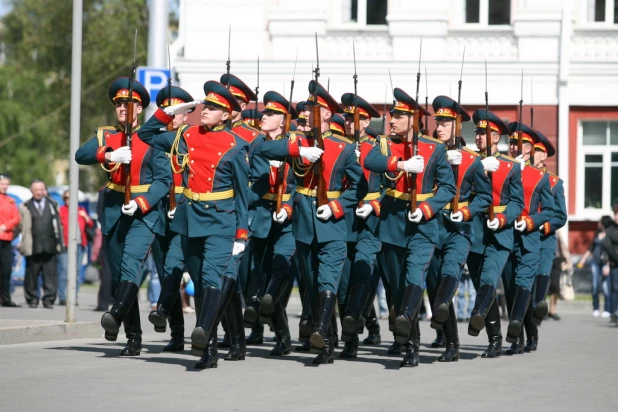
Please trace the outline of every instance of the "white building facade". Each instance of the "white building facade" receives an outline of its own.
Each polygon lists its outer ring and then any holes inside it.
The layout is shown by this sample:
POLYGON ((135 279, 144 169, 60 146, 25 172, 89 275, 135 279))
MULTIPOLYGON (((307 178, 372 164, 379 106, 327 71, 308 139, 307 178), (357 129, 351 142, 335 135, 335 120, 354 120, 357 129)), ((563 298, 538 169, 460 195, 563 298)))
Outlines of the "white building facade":
MULTIPOLYGON (((304 100, 316 61, 315 37, 317 32, 321 81, 335 98, 353 90, 353 43, 356 51, 359 94, 381 110, 392 101, 389 71, 394 85, 415 96, 420 46, 422 37, 420 104, 443 93, 457 99, 457 87, 465 48, 461 102, 470 112, 485 105, 485 61, 487 65, 487 85, 490 109, 509 121, 517 121, 522 90, 521 80, 523 71, 524 122, 530 124, 529 104, 534 105, 534 127, 544 132, 555 144, 558 154, 548 165, 565 180, 571 236, 571 247, 576 252, 588 242, 589 232, 601 216, 609 213, 618 201, 618 0, 446 0, 439 2, 420 0, 315 0, 308 2, 293 0, 180 0, 179 33, 173 48, 172 65, 179 85, 201 99, 205 80, 217 79, 225 72, 228 53, 228 31, 231 25, 231 71, 253 88, 257 85, 257 56, 260 60, 259 88, 261 97, 267 90, 275 90, 288 96, 297 52, 298 56, 293 102, 304 100)), ((464 128, 466 140, 473 143, 472 124, 464 128)))

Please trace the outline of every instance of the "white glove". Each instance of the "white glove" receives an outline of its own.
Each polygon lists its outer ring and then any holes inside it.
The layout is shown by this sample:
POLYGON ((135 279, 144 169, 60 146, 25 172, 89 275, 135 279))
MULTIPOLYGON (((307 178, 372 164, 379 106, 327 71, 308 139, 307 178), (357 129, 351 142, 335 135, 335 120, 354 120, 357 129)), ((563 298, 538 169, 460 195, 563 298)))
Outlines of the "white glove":
POLYGON ((355 151, 355 155, 357 159, 360 159, 361 153, 357 148, 355 151))
POLYGON ((276 211, 273 214, 273 220, 278 223, 282 224, 283 223, 287 220, 288 216, 288 215, 287 211, 283 208, 282 208, 279 213, 278 215, 276 211))
POLYGON ((173 219, 175 214, 176 208, 173 209, 168 211, 167 215, 170 220, 172 220, 173 219))
POLYGON ((460 165, 462 162, 462 153, 458 150, 450 150, 448 151, 447 152, 447 158, 448 162, 452 165, 460 165))
POLYGON ((423 216, 422 212, 420 208, 418 208, 413 212, 409 211, 408 214, 408 220, 411 222, 415 223, 419 223, 421 220, 423 216))
POLYGON ((331 218, 333 214, 332 210, 329 205, 324 205, 317 208, 316 215, 320 220, 326 221, 331 218))
POLYGON ((195 107, 201 103, 198 101, 191 101, 193 102, 182 103, 171 106, 167 106, 162 109, 168 116, 174 116, 178 114, 184 113, 188 113, 195 107))
POLYGON ((542 234, 544 230, 544 225, 540 225, 538 229, 542 234))
POLYGON ((492 157, 487 157, 481 161, 486 172, 494 172, 498 170, 500 166, 500 163, 495 157, 491 156, 492 157))
POLYGON ((132 156, 131 149, 127 146, 123 146, 111 152, 110 158, 110 162, 127 164, 131 162, 132 156))
POLYGON ((523 159, 523 155, 520 155, 515 158, 520 164, 522 172, 523 171, 526 165, 526 160, 523 159))
POLYGON ((495 217, 492 221, 488 220, 487 221, 487 226, 490 230, 494 231, 498 230, 500 223, 498 219, 496 218, 495 217))
POLYGON ((452 211, 450 214, 450 219, 453 223, 454 222, 458 223, 463 221, 463 213, 460 211, 453 213, 452 211))
POLYGON ((514 226, 515 229, 523 233, 526 229, 527 225, 525 220, 520 220, 522 221, 515 221, 514 226))
POLYGON ((283 162, 275 160, 270 160, 269 163, 271 167, 279 168, 283 162))
POLYGON ((373 207, 369 204, 363 204, 363 205, 357 208, 355 214, 356 212, 356 215, 364 219, 368 219, 366 218, 372 213, 373 209, 373 207))
POLYGON ((234 242, 232 254, 234 256, 236 256, 244 252, 246 246, 246 242, 243 240, 235 240, 234 242))
POLYGON ((423 172, 424 168, 424 159, 421 155, 417 155, 403 162, 404 171, 407 173, 419 173, 423 172))
POLYGON ((314 163, 316 161, 320 158, 323 152, 323 150, 317 147, 300 147, 299 151, 300 153, 301 158, 308 160, 310 163, 314 163))
POLYGON ((123 214, 130 216, 132 216, 136 211, 138 207, 138 206, 135 200, 131 200, 128 205, 123 205, 121 210, 123 214))

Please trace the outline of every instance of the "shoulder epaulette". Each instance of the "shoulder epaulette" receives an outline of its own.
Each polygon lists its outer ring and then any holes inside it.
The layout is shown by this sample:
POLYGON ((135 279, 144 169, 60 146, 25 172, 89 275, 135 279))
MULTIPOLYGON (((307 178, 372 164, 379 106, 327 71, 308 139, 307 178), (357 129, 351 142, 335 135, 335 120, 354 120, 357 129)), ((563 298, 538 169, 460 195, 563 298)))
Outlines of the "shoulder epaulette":
POLYGON ((257 132, 258 134, 262 134, 264 133, 260 130, 243 122, 242 127, 243 127, 254 132, 257 132))
POLYGON ((526 168, 530 167, 531 168, 535 169, 544 173, 546 173, 546 171, 542 169, 532 165, 526 165, 526 168))
POLYGON ((117 127, 113 126, 100 126, 96 128, 99 130, 111 130, 118 131, 119 129, 117 127))
POLYGON ((477 152, 468 148, 469 147, 463 147, 462 150, 475 156, 480 156, 480 153, 477 152))
POLYGON ((349 139, 346 137, 339 135, 333 134, 329 137, 332 137, 343 141, 349 144, 353 144, 354 143, 353 140, 349 139))
POLYGON ((558 179, 560 179, 560 177, 556 174, 552 172, 546 170, 546 173, 552 177, 554 177, 558 179))
POLYGON ((518 162, 518 163, 520 162, 516 159, 504 154, 500 154, 500 156, 499 157, 512 162, 518 162))
POLYGON ((445 143, 438 139, 425 135, 420 136, 424 139, 437 143, 442 144, 444 144, 445 143))

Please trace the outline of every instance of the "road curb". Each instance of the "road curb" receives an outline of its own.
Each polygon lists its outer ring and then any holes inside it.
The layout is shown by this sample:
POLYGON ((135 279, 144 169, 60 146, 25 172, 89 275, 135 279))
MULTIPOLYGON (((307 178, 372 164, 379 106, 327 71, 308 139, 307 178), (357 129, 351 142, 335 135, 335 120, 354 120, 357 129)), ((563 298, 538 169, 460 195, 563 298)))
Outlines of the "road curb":
POLYGON ((4 326, 0 328, 0 345, 63 340, 93 338, 101 337, 102 333, 101 327, 98 323, 92 322, 80 322, 72 323, 43 321, 39 322, 33 321, 13 321, 16 326, 10 325, 11 321, 3 321, 4 326))

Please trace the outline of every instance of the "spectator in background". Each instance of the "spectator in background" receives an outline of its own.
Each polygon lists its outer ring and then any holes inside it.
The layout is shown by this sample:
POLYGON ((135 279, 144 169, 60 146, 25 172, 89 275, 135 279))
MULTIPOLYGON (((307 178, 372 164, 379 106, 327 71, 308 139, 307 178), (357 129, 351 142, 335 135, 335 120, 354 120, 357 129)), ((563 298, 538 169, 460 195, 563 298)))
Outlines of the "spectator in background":
POLYGON ((57 270, 57 254, 64 251, 63 237, 57 204, 50 198, 45 195, 46 191, 45 185, 41 180, 35 179, 30 186, 32 198, 18 206, 21 220, 20 225, 22 236, 20 251, 26 259, 26 273, 24 283, 24 294, 29 307, 36 308, 39 302, 37 295, 37 281, 39 273, 42 273, 43 285, 43 293, 42 300, 45 308, 52 309, 56 298, 58 277, 57 270))
POLYGON ((12 269, 12 255, 13 249, 12 242, 14 235, 14 229, 19 226, 20 218, 19 213, 16 205, 14 199, 7 195, 8 186, 10 185, 10 177, 6 174, 0 173, 0 298, 3 307, 18 307, 20 306, 11 300, 10 290, 12 269))
POLYGON ((606 228, 606 234, 603 245, 608 257, 610 269, 609 279, 610 285, 610 294, 611 310, 610 321, 618 325, 618 246, 618 204, 614 208, 614 223, 610 226, 606 228))
POLYGON ((572 265, 568 242, 568 234, 562 229, 558 229, 556 232, 556 239, 557 245, 556 252, 556 256, 553 263, 550 275, 550 285, 548 295, 551 295, 549 311, 547 317, 556 320, 560 320, 560 316, 556 312, 557 301, 560 297, 560 284, 562 273, 572 270, 572 265))
MULTIPOLYGON (((107 252, 103 240, 102 232, 99 225, 96 226, 91 257, 92 262, 99 262, 101 266, 101 270, 99 271, 100 281, 98 295, 98 301, 94 311, 98 311, 107 312, 112 300, 112 276, 110 267, 107 258, 107 252)), ((103 218, 104 199, 106 186, 104 186, 98 191, 97 210, 97 214, 99 221, 103 218)))
POLYGON ((457 301, 457 322, 467 322, 470 320, 471 314, 476 298, 476 291, 473 285, 467 265, 464 265, 459 283, 457 294, 458 294, 457 301), (467 301, 468 303, 466 307, 466 291, 467 293, 467 301))
MULTIPOLYGON (((78 207, 78 214, 77 249, 76 297, 81 282, 80 275, 81 270, 83 255, 87 249, 86 227, 93 228, 93 222, 83 207, 78 207)), ((58 255, 58 289, 59 305, 66 305, 66 295, 68 268, 68 254, 66 249, 58 255)), ((69 220, 69 192, 67 189, 62 196, 64 203, 59 209, 59 214, 64 236, 64 244, 68 246, 69 220)))
POLYGON ((581 269, 589 260, 592 276, 593 317, 609 318, 611 310, 608 273, 604 268, 608 263, 607 253, 603 250, 603 242, 606 234, 605 232, 606 228, 614 224, 613 219, 609 216, 603 216, 600 221, 594 238, 589 248, 578 262, 577 267, 581 269), (601 288, 604 296, 604 311, 600 315, 599 292, 601 288))

